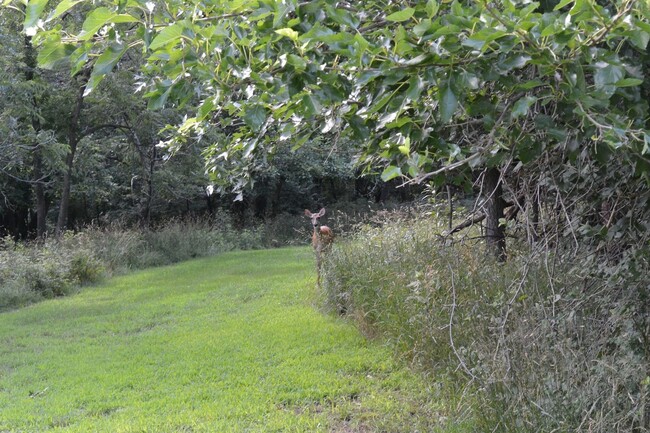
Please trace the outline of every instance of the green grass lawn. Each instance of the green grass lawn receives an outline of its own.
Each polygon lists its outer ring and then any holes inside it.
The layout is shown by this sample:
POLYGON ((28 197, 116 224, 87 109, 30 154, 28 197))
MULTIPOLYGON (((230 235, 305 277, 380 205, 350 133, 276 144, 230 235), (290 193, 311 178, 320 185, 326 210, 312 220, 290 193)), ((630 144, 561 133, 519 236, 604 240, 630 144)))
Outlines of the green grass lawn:
POLYGON ((0 432, 306 432, 381 432, 433 431, 441 421, 442 410, 435 396, 435 384, 410 371, 382 343, 365 340, 351 324, 317 311, 315 298, 313 256, 306 247, 265 251, 241 252, 133 273, 84 290, 75 296, 43 302, 23 309, 0 314, 0 432))

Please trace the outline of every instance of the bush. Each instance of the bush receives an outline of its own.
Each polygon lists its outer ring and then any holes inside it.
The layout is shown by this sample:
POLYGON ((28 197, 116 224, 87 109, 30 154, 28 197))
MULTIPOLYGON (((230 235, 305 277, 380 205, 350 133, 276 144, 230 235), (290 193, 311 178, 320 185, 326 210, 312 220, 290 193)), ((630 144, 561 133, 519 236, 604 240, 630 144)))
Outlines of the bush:
POLYGON ((70 239, 65 240, 60 244, 53 242, 48 242, 42 245, 19 244, 5 238, 0 251, 0 284, 2 288, 0 292, 0 310, 26 304, 44 298, 51 298, 66 295, 77 285, 97 281, 103 273, 102 267, 94 256, 86 251, 72 249, 70 239))
POLYGON ((87 251, 79 251, 74 253, 70 263, 70 268, 68 273, 72 281, 81 284, 93 283, 101 280, 105 272, 105 269, 100 260, 91 253, 87 251))
MULTIPOLYGON (((5 239, 0 246, 0 309, 16 307, 45 298, 65 295, 80 285, 96 282, 108 275, 127 272, 131 270, 170 264, 189 259, 222 253, 233 250, 252 249, 309 243, 311 228, 303 215, 282 214, 271 220, 256 223, 243 228, 236 228, 231 215, 224 213, 217 213, 209 218, 199 219, 172 220, 162 223, 150 230, 127 228, 117 225, 100 228, 90 227, 78 233, 67 232, 60 240, 49 239, 41 243, 17 243, 10 239, 5 239)), ((364 219, 371 210, 367 202, 349 204, 343 211, 335 207, 328 208, 327 223, 333 226, 337 235, 353 229, 359 220, 364 219)))
POLYGON ((587 432, 650 431, 650 340, 650 323, 647 249, 637 251, 623 269, 599 263, 594 255, 585 256, 561 249, 537 251, 511 244, 511 257, 507 263, 497 263, 485 255, 483 246, 477 243, 452 243, 438 235, 443 229, 434 221, 426 218, 419 221, 396 220, 377 228, 366 228, 351 240, 337 244, 325 262, 323 287, 330 307, 356 320, 367 335, 381 335, 391 341, 397 351, 422 369, 456 378, 465 396, 471 394, 474 421, 481 431, 582 431, 587 432), (599 273, 593 269, 610 269, 599 273))
POLYGON ((67 233, 62 239, 46 241, 40 244, 17 243, 10 239, 4 239, 0 252, 0 310, 17 307, 42 299, 66 295, 79 286, 99 281, 106 275, 126 272, 130 270, 170 264, 194 258, 217 254, 237 249, 248 249, 265 247, 263 226, 236 231, 228 215, 218 214, 211 220, 172 220, 151 230, 126 229, 115 226, 102 229, 92 227, 80 233, 67 233))

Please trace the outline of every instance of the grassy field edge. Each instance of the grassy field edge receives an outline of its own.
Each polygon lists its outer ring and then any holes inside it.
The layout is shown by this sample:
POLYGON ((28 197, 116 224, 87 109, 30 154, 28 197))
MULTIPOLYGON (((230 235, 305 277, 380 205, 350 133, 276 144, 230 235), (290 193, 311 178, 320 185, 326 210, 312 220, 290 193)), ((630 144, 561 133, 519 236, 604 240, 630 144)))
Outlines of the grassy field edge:
POLYGON ((313 257, 307 248, 286 248, 274 250, 235 252, 121 276, 69 298, 51 300, 0 315, 0 431, 23 432, 59 431, 74 432, 327 431, 331 432, 400 431, 432 431, 444 427, 445 412, 436 397, 436 387, 394 358, 389 347, 367 340, 349 323, 318 311, 314 305, 313 257))

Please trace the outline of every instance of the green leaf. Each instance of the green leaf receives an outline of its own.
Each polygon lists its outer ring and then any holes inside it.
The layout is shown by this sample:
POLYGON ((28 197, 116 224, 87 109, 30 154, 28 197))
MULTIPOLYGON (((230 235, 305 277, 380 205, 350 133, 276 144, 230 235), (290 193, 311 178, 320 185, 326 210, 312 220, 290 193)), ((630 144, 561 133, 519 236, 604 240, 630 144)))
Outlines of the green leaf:
POLYGON ((647 33, 650 33, 650 23, 643 21, 639 19, 635 19, 637 20, 634 20, 635 25, 641 29, 643 31, 647 33))
POLYGON ((173 88, 172 84, 168 84, 168 85, 157 89, 144 95, 148 100, 147 108, 150 110, 156 110, 164 108, 166 102, 173 88))
POLYGON ((267 117, 266 110, 263 106, 257 105, 246 109, 244 114, 243 119, 247 126, 254 132, 259 132, 262 126, 265 122, 267 117))
POLYGON ((413 16, 415 12, 415 8, 406 8, 404 9, 391 14, 386 17, 386 20, 394 22, 401 22, 409 20, 413 16))
POLYGON ((89 40, 116 15, 105 7, 99 7, 90 13, 86 18, 82 26, 82 31, 78 37, 81 40, 89 40))
POLYGON ((638 30, 636 31, 631 31, 625 32, 625 35, 628 36, 629 40, 633 45, 642 50, 645 50, 647 46, 650 41, 650 33, 642 30, 638 30))
POLYGON ((74 45, 68 44, 62 44, 60 35, 52 35, 43 44, 40 51, 38 52, 37 61, 40 67, 47 69, 51 69, 66 61, 75 49, 74 45))
POLYGON ((421 93, 424 88, 424 83, 421 78, 417 75, 413 75, 409 81, 409 86, 406 92, 406 97, 412 101, 417 101, 419 98, 421 93))
POLYGON ((453 24, 449 24, 449 25, 442 26, 437 30, 435 32, 431 37, 434 39, 441 37, 439 36, 452 35, 456 35, 461 32, 461 30, 459 26, 453 24))
POLYGON ((198 110, 197 113, 198 120, 204 120, 211 114, 215 107, 215 100, 212 98, 208 98, 200 105, 198 110))
POLYGON ((373 103, 372 107, 367 111, 367 114, 370 115, 377 113, 380 110, 390 101, 393 96, 393 93, 388 93, 381 97, 380 99, 373 103))
POLYGON ((625 72, 623 66, 614 65, 604 62, 599 62, 594 65, 596 71, 594 74, 594 82, 596 89, 601 90, 607 86, 612 85, 616 83, 624 77, 625 72))
POLYGON ((25 33, 29 36, 35 35, 36 31, 37 24, 40 17, 48 2, 48 0, 29 0, 27 4, 25 12, 24 29, 25 33))
POLYGON ((414 26, 412 30, 413 32, 417 37, 421 37, 429 31, 435 28, 432 21, 429 19, 423 19, 421 22, 414 26))
POLYGON ((300 39, 307 41, 313 39, 321 40, 321 38, 327 37, 333 35, 335 32, 331 29, 320 24, 321 23, 316 23, 309 31, 300 36, 300 39))
POLYGON ((352 34, 345 32, 341 32, 337 33, 327 36, 321 36, 313 39, 324 42, 328 44, 337 44, 350 45, 355 43, 355 38, 352 34))
POLYGON ((510 58, 505 59, 504 61, 497 64, 497 67, 503 71, 511 71, 509 70, 520 68, 527 64, 531 59, 531 57, 527 55, 517 55, 510 58))
POLYGON ((367 139, 370 134, 370 130, 361 117, 357 115, 354 115, 347 118, 346 119, 356 138, 363 140, 367 139))
POLYGON ((386 182, 402 175, 402 173, 401 168, 394 166, 390 166, 386 167, 383 171, 381 175, 381 179, 386 182))
POLYGON ((128 48, 120 44, 114 44, 104 51, 96 61, 93 70, 93 74, 105 75, 111 72, 114 67, 119 61, 128 48))
POLYGON ((433 18, 437 13, 439 9, 439 5, 437 1, 435 0, 429 0, 426 5, 425 9, 429 18, 433 18))
POLYGON ((576 0, 562 0, 557 4, 553 10, 556 11, 568 5, 569 4, 574 2, 576 0))
POLYGON ((552 21, 551 24, 546 27, 542 31, 540 35, 542 37, 546 37, 554 35, 564 30, 561 26, 558 26, 556 21, 552 21))
POLYGON ((81 45, 76 48, 76 50, 70 54, 69 59, 71 69, 70 71, 71 75, 75 75, 81 71, 86 64, 89 58, 88 46, 81 45))
POLYGON ((441 121, 443 123, 448 123, 453 116, 458 106, 458 98, 454 93, 451 87, 451 83, 449 82, 441 88, 439 93, 439 109, 441 121))
POLYGON ((518 100, 514 105, 511 114, 511 118, 514 119, 521 117, 523 117, 527 115, 530 107, 538 100, 532 96, 528 96, 518 100))
POLYGON ((386 129, 391 129, 402 128, 404 125, 413 123, 413 120, 409 117, 398 117, 393 121, 386 124, 386 129))
POLYGON ((49 14, 45 22, 49 22, 62 15, 76 5, 80 3, 84 2, 84 0, 62 0, 57 6, 54 11, 49 14))
POLYGON ((84 96, 89 95, 103 79, 106 75, 112 71, 112 70, 122 57, 128 48, 119 44, 114 44, 102 53, 95 63, 91 75, 84 92, 84 96))
POLYGON ((544 82, 538 79, 533 79, 535 80, 530 80, 517 85, 517 89, 525 90, 529 90, 544 85, 544 82))
POLYGON ((469 38, 463 41, 461 45, 470 47, 476 50, 481 50, 485 51, 489 47, 489 43, 503 37, 507 35, 507 33, 503 31, 499 30, 488 29, 484 29, 475 33, 469 38))
POLYGON ((351 13, 350 11, 340 8, 336 8, 329 6, 326 7, 328 17, 335 22, 343 26, 347 26, 351 28, 356 29, 360 23, 360 21, 356 13, 351 13))
POLYGON ((139 20, 133 16, 128 14, 117 14, 119 15, 114 15, 109 21, 109 23, 130 23, 139 22, 139 20))
POLYGON ((398 147, 399 152, 406 156, 409 156, 410 152, 410 137, 407 137, 405 140, 404 144, 398 147))
POLYGON ((299 37, 299 33, 296 31, 290 28, 283 28, 275 31, 275 33, 287 37, 293 41, 297 41, 299 37))
POLYGON ((152 41, 149 48, 153 51, 172 43, 175 42, 181 38, 183 33, 183 25, 180 21, 167 27, 160 31, 152 41))
POLYGON ((475 39, 471 38, 469 38, 464 40, 461 44, 461 45, 469 47, 474 49, 475 50, 481 50, 487 41, 483 40, 475 39))
POLYGON ((626 78, 618 81, 614 84, 618 87, 632 87, 641 85, 643 82, 643 80, 634 78, 626 78))
POLYGON ((298 71, 303 71, 305 70, 307 66, 307 62, 302 58, 294 54, 289 54, 287 57, 287 63, 291 65, 298 71))

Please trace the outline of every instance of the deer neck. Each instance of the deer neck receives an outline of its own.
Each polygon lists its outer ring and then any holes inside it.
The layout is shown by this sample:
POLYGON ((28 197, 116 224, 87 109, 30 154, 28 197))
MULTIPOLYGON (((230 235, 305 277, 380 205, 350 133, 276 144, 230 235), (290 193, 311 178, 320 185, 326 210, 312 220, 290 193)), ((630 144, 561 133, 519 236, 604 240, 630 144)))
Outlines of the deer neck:
POLYGON ((322 244, 322 235, 320 230, 320 226, 314 226, 313 230, 312 239, 314 247, 318 250, 319 250, 322 244))

